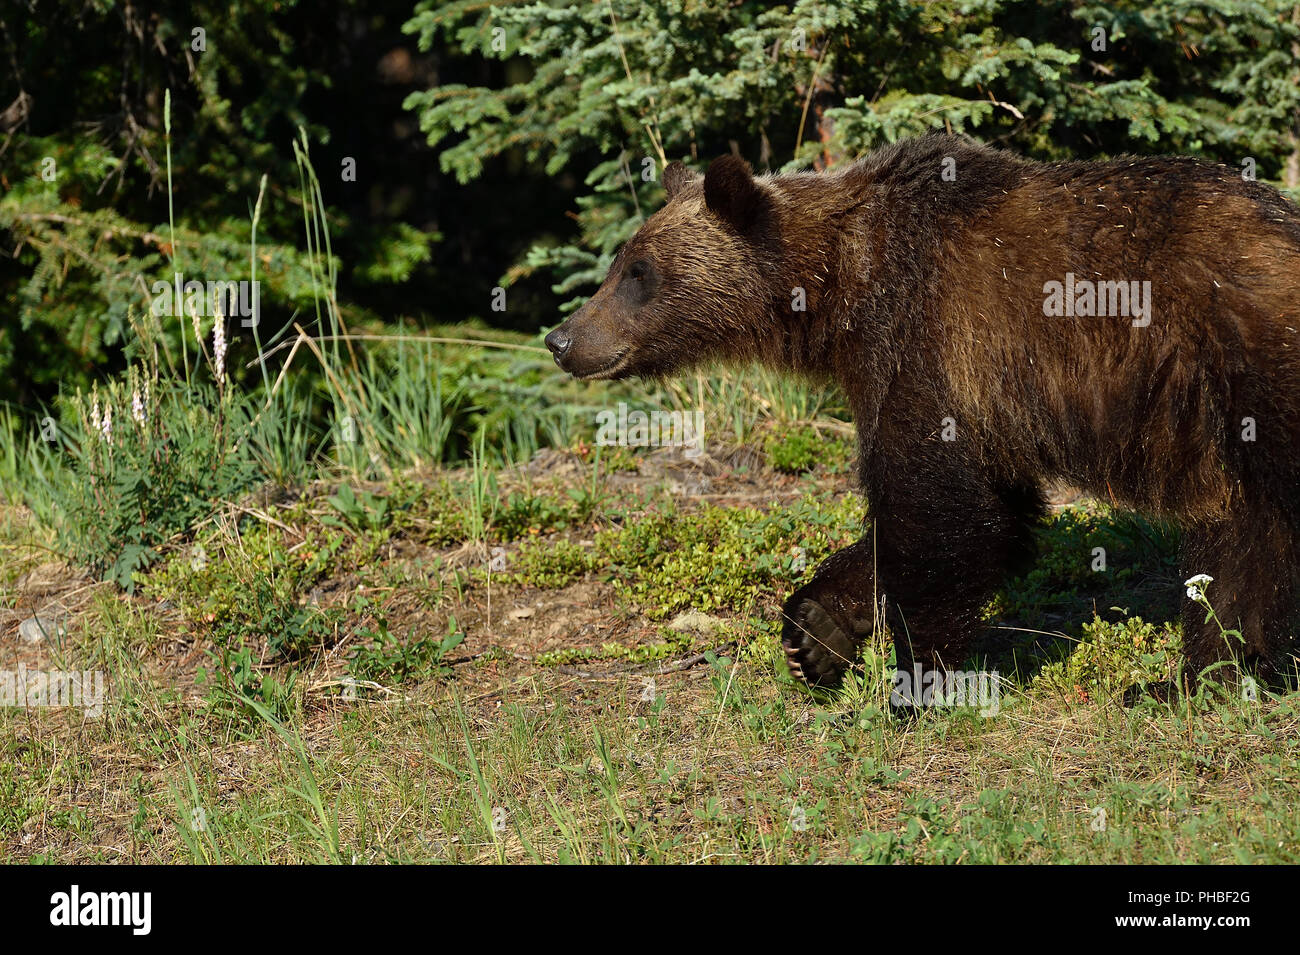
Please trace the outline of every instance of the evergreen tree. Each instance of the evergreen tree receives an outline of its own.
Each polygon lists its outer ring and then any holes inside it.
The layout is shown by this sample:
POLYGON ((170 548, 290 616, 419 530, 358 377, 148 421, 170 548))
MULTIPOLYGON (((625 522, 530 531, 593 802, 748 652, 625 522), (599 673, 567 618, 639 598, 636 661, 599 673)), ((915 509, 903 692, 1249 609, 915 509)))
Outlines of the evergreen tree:
POLYGON ((581 236, 577 244, 537 244, 508 280, 541 268, 554 271, 560 294, 587 293, 602 277, 615 251, 662 200, 657 175, 671 159, 701 166, 721 152, 736 151, 762 171, 828 167, 889 142, 939 127, 962 132, 1043 160, 1131 153, 1179 153, 1218 160, 1296 190, 1300 185, 1300 5, 1272 0, 1163 0, 1113 3, 998 0, 803 0, 789 5, 701 0, 604 0, 592 3, 423 1, 407 27, 426 47, 443 38, 466 54, 516 63, 516 80, 497 87, 445 85, 408 97, 445 170, 466 183, 481 175, 488 158, 519 151, 551 173, 578 172, 587 186, 577 202, 581 236))

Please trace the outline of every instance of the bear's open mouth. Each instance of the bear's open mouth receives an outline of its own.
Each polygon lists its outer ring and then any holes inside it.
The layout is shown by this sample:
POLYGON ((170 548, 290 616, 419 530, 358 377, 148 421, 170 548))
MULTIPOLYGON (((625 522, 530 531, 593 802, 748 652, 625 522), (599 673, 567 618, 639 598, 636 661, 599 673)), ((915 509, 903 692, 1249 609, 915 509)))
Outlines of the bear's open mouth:
POLYGON ((574 374, 580 380, 593 380, 610 377, 617 372, 627 356, 630 349, 626 349, 619 353, 610 361, 596 370, 574 374))

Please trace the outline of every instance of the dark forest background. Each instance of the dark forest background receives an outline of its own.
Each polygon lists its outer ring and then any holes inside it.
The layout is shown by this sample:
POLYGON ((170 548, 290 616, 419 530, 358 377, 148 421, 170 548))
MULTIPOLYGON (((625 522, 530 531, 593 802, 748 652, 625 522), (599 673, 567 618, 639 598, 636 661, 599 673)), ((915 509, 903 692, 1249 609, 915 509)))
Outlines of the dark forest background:
POLYGON ((266 340, 293 318, 305 322, 314 297, 305 251, 303 201, 292 143, 305 133, 326 205, 340 302, 350 325, 425 327, 471 320, 528 332, 548 326, 594 286, 614 250, 661 199, 656 179, 664 159, 702 164, 718 153, 735 150, 761 169, 825 167, 897 138, 947 126, 1042 159, 1175 151, 1257 168, 1258 176, 1293 189, 1300 183, 1300 5, 1272 2, 844 2, 773 4, 747 2, 415 3, 410 0, 261 0, 133 3, 114 0, 0 0, 0 399, 28 405, 126 367, 133 310, 148 308, 150 284, 182 270, 186 279, 240 279, 249 276, 252 210, 266 176, 257 241, 266 340), (508 308, 492 311, 492 289, 508 286, 508 308), (343 163, 355 160, 355 181, 343 181, 343 163), (170 137, 163 109, 170 91, 170 137))

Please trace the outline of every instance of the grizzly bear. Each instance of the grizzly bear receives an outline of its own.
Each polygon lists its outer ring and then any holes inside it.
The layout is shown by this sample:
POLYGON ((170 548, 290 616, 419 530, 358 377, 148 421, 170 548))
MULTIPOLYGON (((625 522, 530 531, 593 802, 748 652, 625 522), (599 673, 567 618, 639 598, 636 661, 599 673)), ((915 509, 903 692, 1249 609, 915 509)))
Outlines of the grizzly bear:
POLYGON ((1005 578, 1033 556, 1033 529, 1045 512, 1043 484, 1056 479, 1115 504, 1180 523, 1182 570, 1214 578, 1208 594, 1231 637, 1189 600, 1185 617, 1185 679, 1211 668, 1236 680, 1240 664, 1273 683, 1291 673, 1300 596, 1300 213, 1283 195, 1231 168, 1186 158, 1126 158, 1092 162, 1034 163, 960 137, 938 134, 889 146, 831 172, 754 176, 744 160, 723 155, 699 178, 676 162, 663 173, 668 202, 622 247, 595 296, 545 338, 560 368, 582 379, 661 377, 703 361, 756 362, 841 386, 857 425, 861 482, 870 514, 862 539, 829 557, 783 606, 783 643, 793 672, 817 687, 836 684, 879 619, 893 636, 899 669, 957 667, 982 627, 982 610, 1005 578))

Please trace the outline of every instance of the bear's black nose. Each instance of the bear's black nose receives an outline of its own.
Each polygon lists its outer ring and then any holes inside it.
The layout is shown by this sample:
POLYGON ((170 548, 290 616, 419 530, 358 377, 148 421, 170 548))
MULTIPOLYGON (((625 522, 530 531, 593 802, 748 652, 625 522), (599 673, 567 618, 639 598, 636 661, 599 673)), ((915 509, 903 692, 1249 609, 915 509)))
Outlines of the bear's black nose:
POLYGON ((545 343, 557 361, 564 356, 572 345, 572 337, 561 328, 555 329, 545 337, 545 343))

